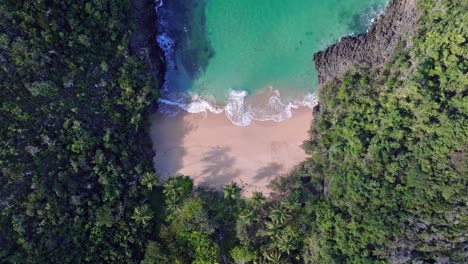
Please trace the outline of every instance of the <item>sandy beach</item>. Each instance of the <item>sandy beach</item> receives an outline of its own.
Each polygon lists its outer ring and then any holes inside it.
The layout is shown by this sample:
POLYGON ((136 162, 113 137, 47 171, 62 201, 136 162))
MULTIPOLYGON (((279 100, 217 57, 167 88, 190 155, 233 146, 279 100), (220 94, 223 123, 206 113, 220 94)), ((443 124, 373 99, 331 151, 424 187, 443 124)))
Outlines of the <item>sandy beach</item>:
POLYGON ((268 194, 269 190, 267 186, 270 181, 276 177, 285 174, 306 158, 306 153, 299 147, 308 137, 308 132, 312 119, 312 112, 310 108, 302 107, 294 110, 293 117, 282 122, 267 121, 263 122, 255 121, 248 126, 234 126, 224 114, 180 114, 175 117, 168 118, 155 114, 152 119, 151 135, 155 152, 154 164, 161 180, 165 180, 169 177, 179 175, 186 175, 191 177, 196 185, 219 187, 234 182, 242 186, 244 195, 248 196, 254 191, 258 191, 268 194))

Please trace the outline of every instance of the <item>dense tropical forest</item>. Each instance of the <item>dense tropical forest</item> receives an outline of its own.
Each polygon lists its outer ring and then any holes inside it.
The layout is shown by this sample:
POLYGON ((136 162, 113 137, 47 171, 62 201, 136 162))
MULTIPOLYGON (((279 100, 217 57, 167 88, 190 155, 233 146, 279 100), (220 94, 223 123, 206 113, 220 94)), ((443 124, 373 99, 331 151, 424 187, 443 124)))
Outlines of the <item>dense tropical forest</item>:
POLYGON ((131 0, 90 0, 79 4, 71 0, 49 0, 27 1, 4 0, 0 2, 0 140, 0 263, 359 263, 468 263, 468 257, 468 75, 468 49, 467 44, 468 4, 462 0, 419 0, 421 14, 417 36, 402 42, 397 52, 383 69, 353 69, 340 81, 322 87, 308 142, 303 145, 310 157, 287 177, 280 178, 271 184, 275 192, 270 198, 256 192, 249 200, 240 196, 240 189, 236 184, 227 185, 222 192, 194 186, 190 177, 182 176, 160 183, 152 165, 152 154, 146 118, 157 95, 157 81, 147 57, 130 48, 128 44, 135 28, 131 0))
POLYGON ((75 1, 25 1, 7 0, 0 3, 1 108, 0 113, 0 189, 0 263, 85 263, 114 262, 131 263, 143 258, 149 235, 154 232, 148 225, 150 215, 148 197, 157 180, 151 161, 150 143, 145 131, 145 118, 149 105, 156 95, 157 85, 148 65, 127 48, 133 28, 132 4, 129 0, 109 1, 93 0, 80 5, 75 1))

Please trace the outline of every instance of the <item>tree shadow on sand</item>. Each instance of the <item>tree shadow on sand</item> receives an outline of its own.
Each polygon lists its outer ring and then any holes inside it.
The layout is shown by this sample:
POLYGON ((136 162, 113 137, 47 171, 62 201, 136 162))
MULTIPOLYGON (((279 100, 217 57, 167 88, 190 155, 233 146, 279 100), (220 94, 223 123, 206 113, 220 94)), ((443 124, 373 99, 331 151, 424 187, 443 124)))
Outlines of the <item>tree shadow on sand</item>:
POLYGON ((228 184, 234 181, 238 177, 240 176, 240 170, 233 168, 235 164, 236 160, 229 152, 231 151, 230 147, 224 146, 217 146, 204 153, 203 156, 202 161, 208 164, 203 168, 201 174, 203 178, 200 183, 201 185, 220 186, 228 184))
POLYGON ((255 180, 260 181, 267 178, 270 178, 270 180, 275 178, 281 174, 280 172, 283 170, 284 166, 281 164, 275 162, 271 162, 266 166, 261 168, 256 171, 256 175, 254 178, 255 180))
POLYGON ((176 172, 182 168, 182 157, 187 153, 183 145, 183 140, 186 134, 197 128, 195 125, 187 124, 183 119, 183 113, 175 117, 164 117, 160 115, 156 115, 153 117, 153 124, 151 130, 151 135, 153 143, 153 150, 155 151, 155 155, 153 161, 157 172, 161 180, 164 181, 171 177, 175 176, 176 172))

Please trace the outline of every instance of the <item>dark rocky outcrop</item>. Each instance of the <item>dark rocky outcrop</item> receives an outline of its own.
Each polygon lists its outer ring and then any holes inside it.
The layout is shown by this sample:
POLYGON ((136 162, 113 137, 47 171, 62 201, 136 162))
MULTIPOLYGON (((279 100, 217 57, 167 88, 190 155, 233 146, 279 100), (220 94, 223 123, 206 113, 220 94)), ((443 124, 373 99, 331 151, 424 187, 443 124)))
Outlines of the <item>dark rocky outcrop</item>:
POLYGON ((391 0, 383 15, 374 22, 367 34, 363 34, 356 37, 344 37, 337 43, 314 55, 314 60, 318 74, 320 86, 340 78, 352 67, 356 67, 375 68, 383 65, 393 54, 397 46, 404 37, 414 35, 417 29, 418 11, 417 4, 417 0, 391 0))
POLYGON ((132 0, 133 4, 136 28, 134 33, 130 42, 130 47, 133 53, 137 55, 141 59, 147 59, 161 87, 164 78, 165 67, 164 60, 164 56, 163 52, 158 45, 156 41, 157 36, 155 2, 154 0, 132 0))
POLYGON ((159 12, 159 19, 171 22, 166 24, 162 27, 158 28, 160 32, 165 34, 175 41, 175 52, 173 60, 178 60, 177 66, 182 66, 191 79, 196 79, 198 75, 204 72, 210 59, 215 54, 208 39, 206 29, 206 16, 205 12, 207 0, 173 0, 169 1, 164 1, 164 5, 159 12))

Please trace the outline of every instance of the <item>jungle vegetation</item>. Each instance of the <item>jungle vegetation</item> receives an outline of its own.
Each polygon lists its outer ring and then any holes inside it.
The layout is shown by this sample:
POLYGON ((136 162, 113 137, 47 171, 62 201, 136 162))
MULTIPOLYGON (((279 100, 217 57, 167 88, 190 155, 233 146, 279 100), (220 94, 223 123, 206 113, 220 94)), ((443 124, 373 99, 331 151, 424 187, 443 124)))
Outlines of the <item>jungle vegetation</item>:
POLYGON ((158 181, 152 165, 151 144, 145 130, 145 117, 150 104, 157 94, 157 85, 147 63, 137 58, 127 47, 133 28, 132 6, 129 0, 107 1, 97 0, 81 2, 70 0, 0 1, 0 139, 0 263, 131 263, 143 258, 150 229, 147 225, 152 216, 148 210, 148 194, 158 181))
POLYGON ((178 176, 160 184, 151 163, 152 156, 145 118, 153 101, 157 96, 157 83, 147 61, 128 48, 133 22, 130 0, 91 0, 82 5, 69 0, 5 1, 0 2, 0 99, 0 263, 352 263, 468 263, 468 187, 468 52, 467 41, 468 7, 465 1, 419 0, 421 14, 417 36, 402 42, 397 51, 383 69, 354 68, 341 80, 320 89, 320 105, 316 110, 308 141, 303 145, 310 157, 293 172, 272 182, 273 194, 270 198, 255 192, 251 198, 243 198, 237 184, 227 185, 220 191, 195 186, 188 176, 178 176))

